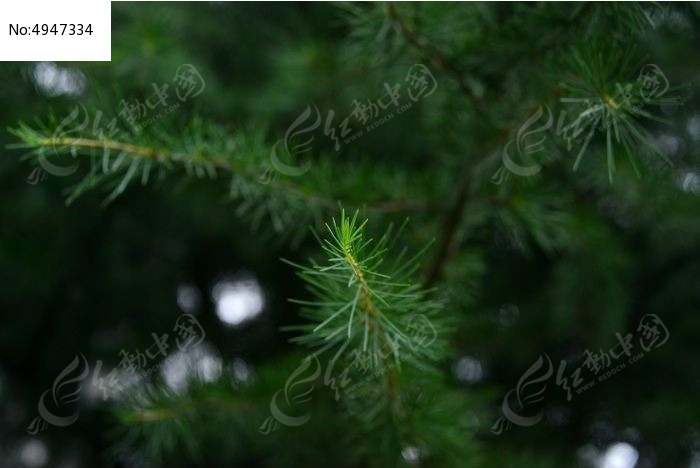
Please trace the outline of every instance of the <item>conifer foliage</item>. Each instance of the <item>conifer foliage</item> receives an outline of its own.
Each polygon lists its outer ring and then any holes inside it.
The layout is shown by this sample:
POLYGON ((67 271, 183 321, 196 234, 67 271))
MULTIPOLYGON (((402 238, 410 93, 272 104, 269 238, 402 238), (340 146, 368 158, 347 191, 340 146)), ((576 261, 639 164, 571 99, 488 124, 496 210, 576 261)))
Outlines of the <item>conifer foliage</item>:
MULTIPOLYGON (((217 379, 192 378, 185 389, 174 389, 157 377, 141 383, 106 404, 113 457, 128 466, 596 466, 602 458, 585 455, 621 440, 635 444, 642 459, 677 467, 691 459, 698 421, 682 414, 699 407, 691 395, 676 396, 674 436, 659 435, 660 407, 647 406, 641 370, 684 365, 669 358, 684 345, 681 338, 619 377, 620 386, 640 390, 632 397, 612 381, 568 402, 552 380, 541 407, 546 415, 540 426, 515 428, 496 436, 490 429, 499 416, 503 397, 542 352, 557 361, 583 359, 584 350, 610 347, 618 332, 634 331, 645 312, 659 314, 673 334, 698 326, 680 313, 663 313, 664 303, 688 307, 698 266, 698 125, 693 88, 697 81, 698 10, 695 6, 628 2, 544 3, 354 3, 289 7, 269 17, 253 6, 172 6, 173 16, 148 20, 151 6, 115 4, 113 40, 125 39, 119 50, 134 57, 92 71, 89 90, 48 117, 12 123, 10 148, 64 189, 70 211, 98 199, 107 212, 152 196, 207 197, 207 203, 240 222, 251 243, 282 258, 273 267, 289 276, 289 301, 272 303, 290 313, 273 315, 281 348, 256 352, 254 371, 244 378, 230 355, 217 379), (191 61, 207 83, 202 92, 165 118, 145 126, 119 112, 122 94, 150 94, 129 70, 163 74, 191 61), (197 21, 213 27, 193 31, 206 47, 180 41, 168 57, 141 55, 144 31, 185 31, 197 21), (125 85, 114 99, 107 81, 113 77, 125 85), (254 18, 274 33, 266 37, 244 18, 254 18), (686 63, 674 55, 673 48, 690 53, 686 63)), ((663 401, 677 390, 653 387, 663 401)))

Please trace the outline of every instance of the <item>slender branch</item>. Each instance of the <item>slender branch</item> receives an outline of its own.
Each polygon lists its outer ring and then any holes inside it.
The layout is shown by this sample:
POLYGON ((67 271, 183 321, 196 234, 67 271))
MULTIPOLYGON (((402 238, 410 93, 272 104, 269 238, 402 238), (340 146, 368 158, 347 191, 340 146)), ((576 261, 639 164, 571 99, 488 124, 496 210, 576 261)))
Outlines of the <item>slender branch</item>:
POLYGON ((237 412, 249 406, 242 402, 228 400, 216 397, 210 397, 203 400, 190 399, 187 401, 178 401, 178 407, 149 409, 135 408, 126 410, 121 418, 127 422, 150 422, 170 420, 175 420, 181 418, 184 414, 202 410, 213 410, 219 412, 223 411, 232 412, 237 412))
MULTIPOLYGON (((440 279, 444 265, 450 257, 456 243, 456 233, 463 219, 465 208, 468 203, 472 170, 470 166, 474 165, 473 161, 466 160, 457 182, 457 187, 449 208, 446 212, 442 227, 442 234, 437 247, 435 258, 426 271, 426 286, 430 287, 440 279)), ((398 30, 409 44, 427 56, 435 67, 453 78, 457 83, 461 92, 472 102, 475 112, 484 118, 486 114, 482 101, 475 94, 460 69, 449 59, 442 54, 437 48, 430 44, 429 40, 410 27, 397 11, 393 3, 388 3, 388 14, 394 21, 398 30)), ((486 161, 496 148, 504 143, 514 128, 500 130, 501 137, 493 148, 483 152, 477 163, 486 161)), ((587 5, 571 19, 570 23, 581 16, 582 11, 587 10, 587 5)), ((554 96, 559 92, 555 89, 554 96)), ((530 114, 538 107, 536 105, 530 114)))
MULTIPOLYGON (((476 165, 488 163, 489 159, 499 147, 505 143, 512 132, 516 130, 516 126, 499 130, 499 136, 494 144, 484 151, 476 162, 465 160, 457 185, 456 193, 444 219, 442 232, 434 259, 426 271, 425 280, 426 287, 433 287, 441 277, 445 266, 456 246, 457 240, 455 236, 464 216, 469 199, 469 194, 475 182, 471 174, 478 172, 473 170, 476 165)), ((528 116, 535 112, 539 106, 558 96, 560 92, 558 86, 550 95, 528 111, 528 116)))
MULTIPOLYGON (((105 149, 117 152, 122 152, 144 158, 166 160, 175 162, 180 161, 188 161, 207 162, 217 169, 242 174, 255 179, 258 175, 246 170, 244 166, 221 156, 203 158, 203 157, 195 155, 175 153, 156 148, 146 147, 114 140, 63 137, 65 138, 44 138, 37 141, 36 145, 44 147, 55 147, 59 146, 90 149, 105 149)), ((428 200, 405 201, 401 200, 387 200, 364 205, 367 210, 376 213, 394 213, 429 210, 432 206, 428 200)), ((297 184, 285 180, 273 179, 268 184, 327 208, 333 209, 337 208, 337 201, 311 192, 297 184)), ((355 204, 348 204, 348 208, 353 208, 355 204)))
MULTIPOLYGON (((390 339, 380 326, 373 322, 384 315, 374 306, 372 299, 373 293, 367 282, 359 264, 349 248, 346 245, 343 249, 346 261, 351 269, 360 289, 360 308, 365 311, 364 321, 366 321, 373 333, 377 334, 383 346, 391 343, 390 339)), ((384 369, 383 375, 387 391, 387 397, 389 401, 389 415, 398 438, 400 439, 400 435, 397 424, 400 416, 400 401, 398 397, 398 389, 396 369, 392 364, 388 362, 388 356, 381 352, 379 352, 381 359, 381 369, 384 369)))
POLYGON ((454 244, 454 240, 457 230, 461 222, 465 206, 467 202, 468 189, 469 185, 467 176, 464 170, 459 180, 457 193, 443 221, 442 233, 436 251, 434 259, 427 270, 425 284, 428 288, 432 286, 440 279, 444 265, 447 261, 454 244))
MULTIPOLYGON (((456 193, 443 221, 442 235, 437 247, 434 261, 428 268, 426 275, 426 284, 429 288, 438 280, 441 275, 443 267, 449 256, 457 229, 461 223, 464 208, 467 202, 469 187, 469 165, 465 162, 458 181, 456 193)), ((396 9, 393 3, 388 3, 388 9, 389 15, 394 21, 399 31, 408 43, 426 55, 437 69, 450 75, 457 83, 461 92, 471 101, 474 109, 481 117, 486 115, 483 105, 467 82, 459 68, 429 43, 427 39, 408 26, 396 9)))
MULTIPOLYGON (((205 159, 200 156, 174 153, 155 148, 145 147, 113 140, 100 140, 80 138, 47 138, 40 140, 40 146, 68 146, 78 148, 102 148, 126 153, 146 158, 163 159, 175 162, 188 160, 208 163, 218 169, 241 174, 251 177, 257 176, 245 171, 243 166, 220 156, 205 159)), ((313 202, 333 209, 337 205, 334 200, 311 193, 299 186, 290 182, 276 180, 269 183, 273 185, 296 195, 307 199, 313 202)))
POLYGON ((471 102, 476 112, 482 116, 486 115, 484 105, 469 85, 461 70, 456 65, 429 42, 427 38, 421 35, 415 30, 408 26, 391 1, 388 5, 388 11, 389 15, 393 20, 398 30, 409 44, 426 55, 436 69, 449 75, 456 81, 461 91, 471 102))

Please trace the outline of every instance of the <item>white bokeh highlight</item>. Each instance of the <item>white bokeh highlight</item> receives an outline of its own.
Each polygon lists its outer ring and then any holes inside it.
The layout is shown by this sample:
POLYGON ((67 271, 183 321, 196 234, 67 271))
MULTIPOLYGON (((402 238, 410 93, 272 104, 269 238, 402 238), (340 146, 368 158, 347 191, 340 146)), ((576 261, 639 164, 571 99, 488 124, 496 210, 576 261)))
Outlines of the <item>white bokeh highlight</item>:
POLYGON ((49 456, 48 450, 45 444, 41 441, 37 439, 30 439, 21 445, 19 452, 19 459, 22 464, 27 467, 42 467, 48 462, 49 456))
POLYGON ((471 356, 463 356, 453 365, 453 371, 456 378, 461 381, 472 384, 472 383, 476 383, 482 380, 484 376, 484 367, 481 361, 471 356))
POLYGON ((260 314, 264 307, 264 295, 262 289, 256 279, 250 275, 240 276, 240 277, 224 279, 216 283, 212 290, 212 296, 216 306, 216 313, 220 320, 226 325, 235 326, 239 325, 254 318, 260 314))
POLYGON ((199 290, 196 286, 188 284, 182 284, 177 289, 176 297, 178 305, 183 312, 192 314, 198 312, 201 305, 201 296, 199 290))
POLYGON ((639 452, 631 445, 624 442, 620 442, 610 445, 601 456, 596 468, 634 468, 639 458, 639 452))
POLYGON ((195 379, 206 382, 214 381, 219 378, 222 372, 223 363, 221 357, 213 346, 208 343, 203 343, 191 349, 176 352, 165 361, 161 370, 161 374, 167 386, 172 390, 178 392, 182 391, 186 389, 190 381, 195 379))
POLYGON ((49 97, 66 96, 73 97, 81 95, 85 90, 87 85, 87 81, 83 73, 78 70, 68 68, 60 66, 53 62, 39 62, 34 67, 32 71, 32 77, 35 84, 40 91, 45 95, 49 97))

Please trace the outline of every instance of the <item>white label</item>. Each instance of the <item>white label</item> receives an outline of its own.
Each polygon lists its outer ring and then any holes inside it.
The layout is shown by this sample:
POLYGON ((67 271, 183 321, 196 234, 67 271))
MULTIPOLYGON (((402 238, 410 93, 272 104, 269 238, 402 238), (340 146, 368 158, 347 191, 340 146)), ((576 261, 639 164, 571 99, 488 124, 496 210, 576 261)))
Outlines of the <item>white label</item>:
POLYGON ((107 0, 0 0, 0 61, 111 61, 111 2, 107 0))

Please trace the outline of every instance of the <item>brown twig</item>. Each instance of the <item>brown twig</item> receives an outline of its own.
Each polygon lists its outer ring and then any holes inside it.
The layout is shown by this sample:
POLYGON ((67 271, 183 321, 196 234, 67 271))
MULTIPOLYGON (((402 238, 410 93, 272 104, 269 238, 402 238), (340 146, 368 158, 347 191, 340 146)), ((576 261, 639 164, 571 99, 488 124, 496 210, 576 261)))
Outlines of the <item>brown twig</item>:
POLYGON ((403 18, 399 15, 392 3, 388 3, 388 13, 395 23, 398 30, 403 36, 408 43, 426 55, 432 64, 436 69, 449 75, 456 81, 462 93, 469 98, 476 112, 482 116, 486 115, 484 105, 468 84, 461 70, 449 59, 443 54, 424 37, 407 25, 403 18))

